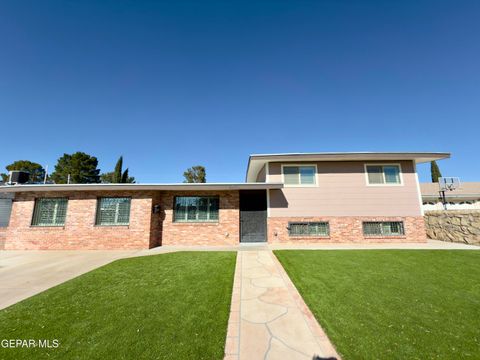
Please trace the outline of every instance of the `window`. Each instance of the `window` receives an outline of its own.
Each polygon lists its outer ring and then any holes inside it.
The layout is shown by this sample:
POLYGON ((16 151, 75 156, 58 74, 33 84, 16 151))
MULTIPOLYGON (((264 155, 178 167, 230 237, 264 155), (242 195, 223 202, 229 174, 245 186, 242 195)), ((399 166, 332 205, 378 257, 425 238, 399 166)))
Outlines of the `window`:
POLYGON ((125 225, 129 225, 130 208, 131 200, 130 198, 126 197, 110 198, 104 197, 98 199, 97 206, 96 225, 112 226, 125 225))
POLYGON ((198 197, 194 196, 188 197, 175 197, 174 220, 176 222, 218 222, 219 216, 219 197, 217 196, 198 197))
POLYGON ((389 184, 401 184, 400 173, 400 165, 367 165, 366 167, 368 178, 368 182, 370 185, 389 184))
POLYGON ((287 185, 299 185, 312 186, 316 184, 315 176, 316 174, 316 166, 283 166, 283 170, 284 182, 287 185))
POLYGON ((289 236, 329 236, 329 222, 303 222, 301 223, 290 223, 288 228, 289 232, 289 236))
POLYGON ((65 226, 65 221, 67 208, 68 198, 40 198, 35 200, 35 204, 32 222, 32 226, 65 226))
POLYGON ((0 227, 7 227, 9 223, 11 213, 12 205, 12 199, 1 199, 0 197, 0 227))
POLYGON ((397 222, 363 222, 363 232, 365 236, 400 236, 404 235, 404 227, 403 222, 397 222))

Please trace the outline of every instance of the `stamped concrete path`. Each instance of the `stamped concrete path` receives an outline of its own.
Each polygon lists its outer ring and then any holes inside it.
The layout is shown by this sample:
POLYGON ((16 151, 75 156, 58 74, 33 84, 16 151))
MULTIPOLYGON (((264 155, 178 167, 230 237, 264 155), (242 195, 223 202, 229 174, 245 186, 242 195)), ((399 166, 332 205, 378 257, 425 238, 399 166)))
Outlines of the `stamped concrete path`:
POLYGON ((334 348, 297 291, 282 267, 271 251, 267 250, 258 251, 238 251, 230 316, 225 349, 225 359, 233 360, 278 359, 312 359, 339 358, 334 348))

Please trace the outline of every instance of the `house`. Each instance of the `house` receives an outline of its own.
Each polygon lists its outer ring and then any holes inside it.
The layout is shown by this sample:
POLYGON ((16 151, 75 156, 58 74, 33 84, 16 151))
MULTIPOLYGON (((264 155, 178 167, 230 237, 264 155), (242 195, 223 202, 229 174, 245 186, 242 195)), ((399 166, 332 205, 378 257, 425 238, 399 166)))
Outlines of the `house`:
POLYGON ((137 249, 168 245, 233 245, 256 242, 282 243, 365 242, 426 242, 420 187, 416 171, 416 164, 450 157, 448 153, 382 153, 363 152, 359 153, 315 153, 250 155, 245 183, 169 184, 75 184, 17 185, 0 187, 3 203, 0 237, 5 249, 137 249))
MULTIPOLYGON (((480 210, 480 182, 462 182, 459 188, 451 191, 446 191, 445 194, 446 206, 448 210, 480 210)), ((439 183, 421 183, 420 185, 424 210, 444 210, 444 206, 439 191, 439 183)))

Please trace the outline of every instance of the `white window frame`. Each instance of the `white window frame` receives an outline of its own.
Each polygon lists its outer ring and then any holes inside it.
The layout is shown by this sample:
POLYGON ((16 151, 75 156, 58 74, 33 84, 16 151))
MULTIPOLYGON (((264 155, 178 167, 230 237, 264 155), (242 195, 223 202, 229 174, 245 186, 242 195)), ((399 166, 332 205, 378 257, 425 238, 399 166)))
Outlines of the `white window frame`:
MULTIPOLYGON (((318 187, 318 171, 317 164, 291 163, 293 164, 287 163, 289 164, 282 164, 281 167, 282 177, 282 181, 284 185, 284 187, 318 187), (314 182, 316 183, 312 184, 286 184, 285 181, 284 167, 314 167, 315 171, 314 182)), ((299 179, 300 177, 300 172, 299 174, 299 179)))
POLYGON ((364 163, 364 169, 366 184, 368 186, 372 186, 376 187, 378 186, 382 187, 389 186, 404 186, 403 176, 403 172, 402 167, 400 163, 364 163), (395 184, 390 183, 386 183, 385 174, 382 170, 382 174, 384 182, 383 184, 370 184, 369 181, 368 175, 368 171, 367 167, 370 166, 398 166, 399 170, 399 178, 400 182, 395 184))

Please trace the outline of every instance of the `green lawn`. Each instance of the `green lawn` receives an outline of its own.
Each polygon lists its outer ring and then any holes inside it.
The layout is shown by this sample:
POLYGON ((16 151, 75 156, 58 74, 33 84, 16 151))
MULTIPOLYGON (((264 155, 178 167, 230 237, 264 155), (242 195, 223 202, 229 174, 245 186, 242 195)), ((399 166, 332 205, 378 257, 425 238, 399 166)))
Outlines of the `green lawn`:
POLYGON ((59 339, 60 345, 55 349, 7 349, 0 347, 0 359, 219 359, 223 358, 224 347, 230 304, 236 254, 232 252, 181 252, 120 260, 81 276, 8 308, 0 311, 0 339, 59 339))
POLYGON ((274 251, 306 302, 344 359, 480 359, 480 251, 372 250, 346 251, 288 251, 274 251))

